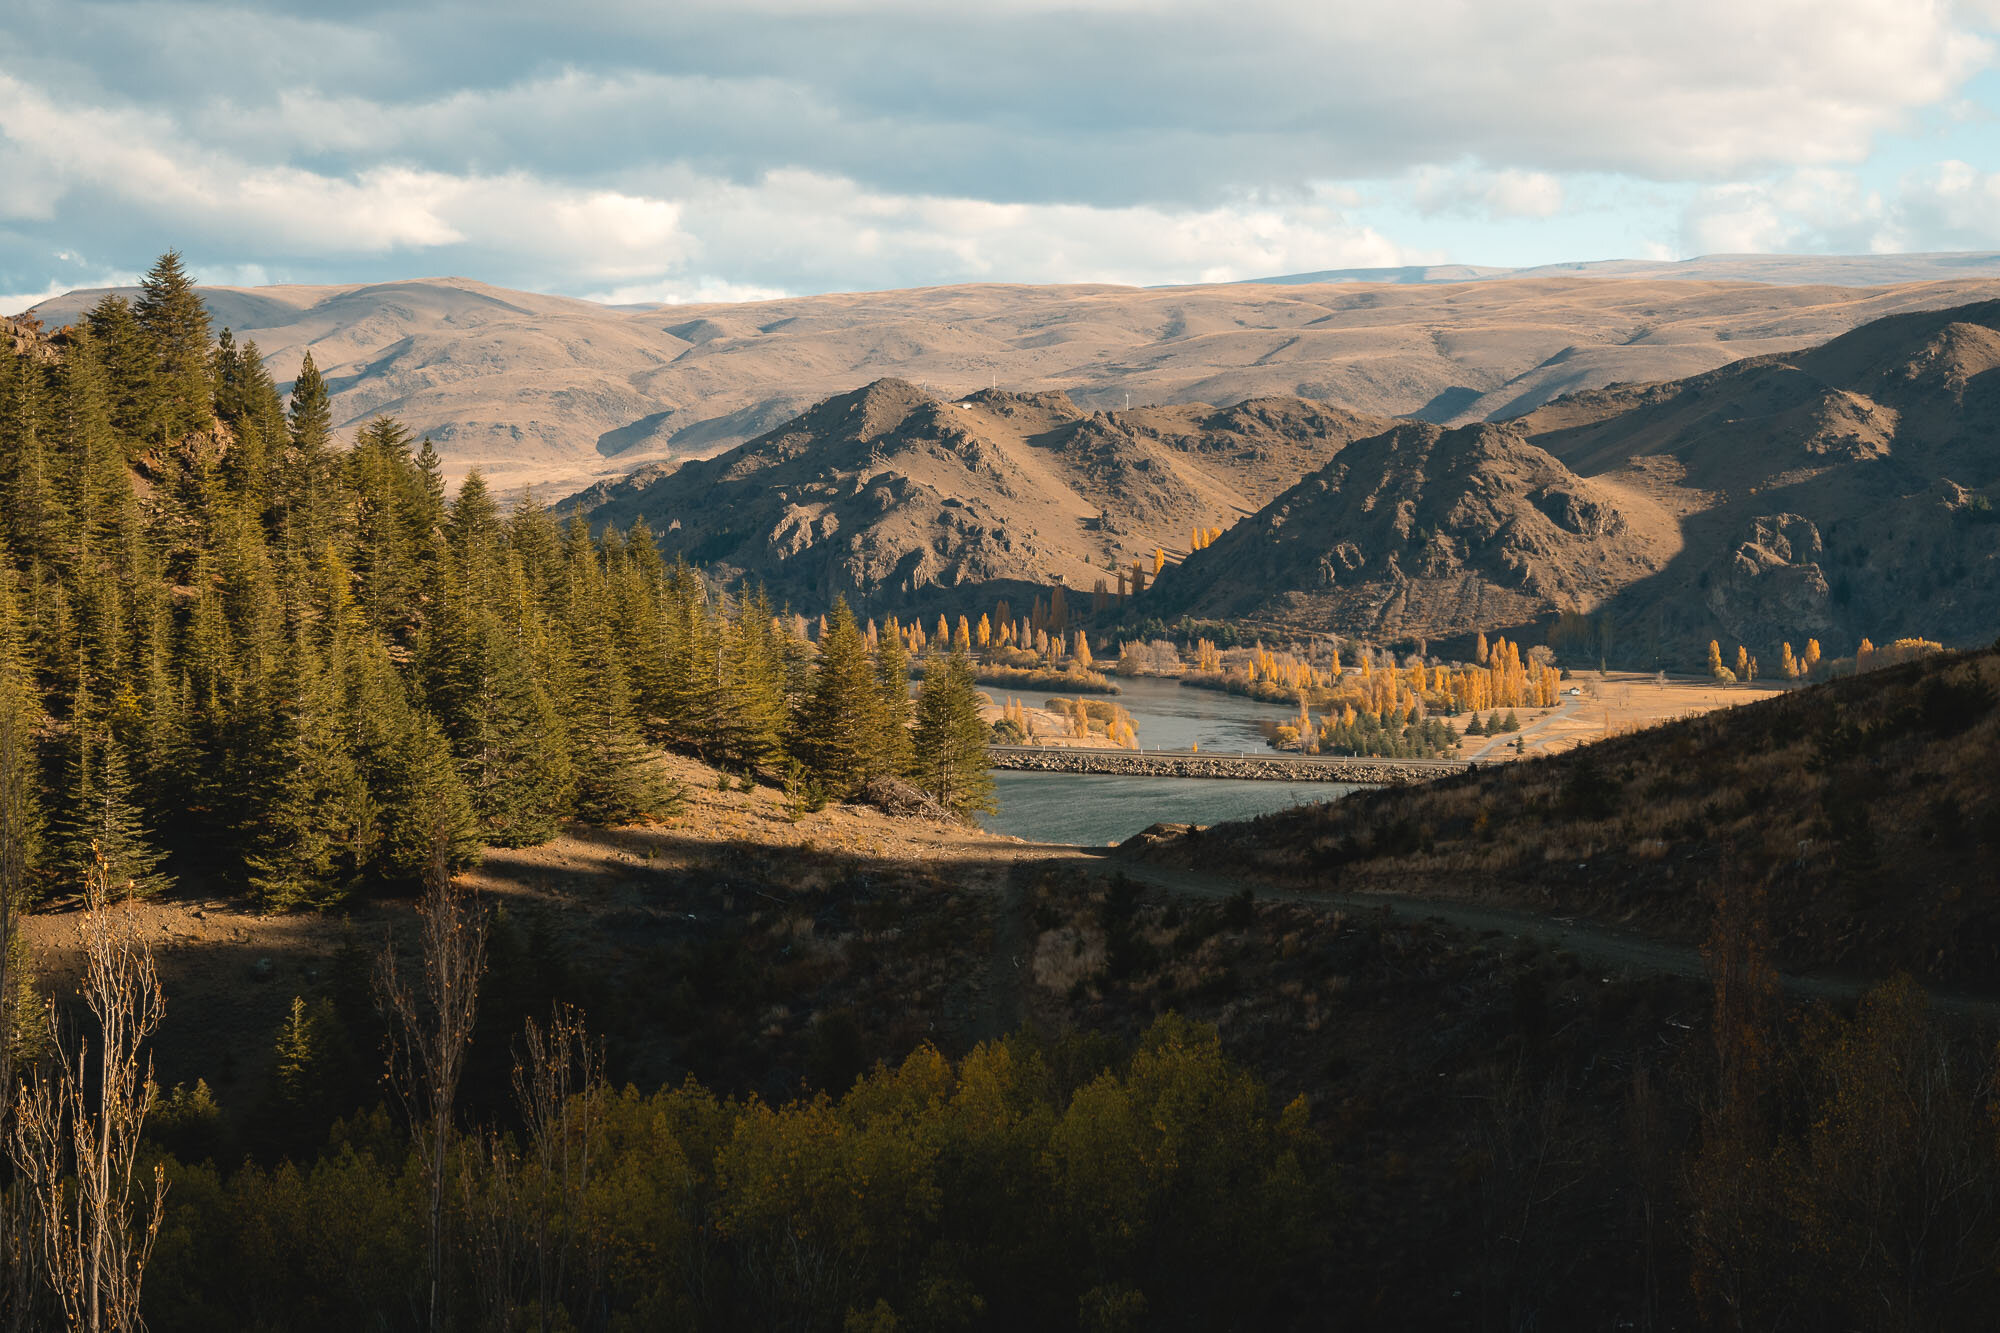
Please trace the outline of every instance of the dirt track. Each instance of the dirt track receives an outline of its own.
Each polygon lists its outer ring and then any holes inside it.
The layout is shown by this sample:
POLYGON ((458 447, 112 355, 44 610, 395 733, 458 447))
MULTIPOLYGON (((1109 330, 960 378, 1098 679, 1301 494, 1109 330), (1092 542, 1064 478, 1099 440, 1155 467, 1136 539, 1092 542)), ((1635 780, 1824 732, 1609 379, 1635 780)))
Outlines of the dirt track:
MULTIPOLYGON (((1699 949, 1580 919, 1397 894, 1294 890, 1260 882, 1153 864, 1116 854, 1072 847, 1023 845, 1024 849, 1041 853, 1049 866, 1064 864, 1095 874, 1123 874, 1166 892, 1215 899, 1227 897, 1249 886, 1261 896, 1358 912, 1384 911, 1403 919, 1433 919, 1463 930, 1529 940, 1568 953, 1593 966, 1622 971, 1697 978, 1706 973, 1699 949)), ((1779 978, 1786 992, 1805 999, 1853 1000, 1880 979, 1788 974, 1779 978)), ((1931 1002, 1936 1011, 1977 1020, 2000 1022, 2000 998, 1931 991, 1931 1002)))

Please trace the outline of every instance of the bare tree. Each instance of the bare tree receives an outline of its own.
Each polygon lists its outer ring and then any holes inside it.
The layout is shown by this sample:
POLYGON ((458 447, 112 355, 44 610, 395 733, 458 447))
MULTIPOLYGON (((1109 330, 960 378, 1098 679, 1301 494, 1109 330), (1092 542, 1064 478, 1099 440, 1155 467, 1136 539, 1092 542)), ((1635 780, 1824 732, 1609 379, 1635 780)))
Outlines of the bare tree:
POLYGON ((128 1333, 142 1327, 139 1312, 141 1282, 164 1214, 165 1168, 154 1166, 150 1201, 135 1227, 134 1208, 138 1153, 144 1120, 157 1096, 150 1059, 141 1049, 162 1020, 164 1000, 150 948, 141 940, 131 904, 112 905, 104 858, 97 854, 86 881, 80 938, 84 959, 83 995, 100 1034, 94 1063, 87 1038, 70 1036, 52 998, 47 1007, 48 1038, 54 1054, 53 1067, 21 1088, 11 1149, 34 1214, 38 1256, 61 1305, 69 1328, 90 1333, 128 1333))
MULTIPOLYGON (((23 979, 15 960, 22 949, 17 914, 26 897, 27 853, 33 818, 30 802, 31 762, 23 733, 23 720, 9 695, 9 682, 0 679, 0 1141, 11 1141, 16 1044, 20 1034, 15 1000, 23 979)), ((27 1244, 26 1191, 10 1190, 0 1200, 0 1265, 4 1265, 4 1281, 0 1281, 0 1315, 7 1329, 25 1328, 32 1287, 32 1248, 27 1244)))
POLYGON ((484 966, 486 922, 475 895, 459 888, 451 875, 449 837, 440 826, 434 830, 424 892, 418 908, 422 974, 414 983, 399 967, 392 937, 385 945, 377 977, 378 1000, 390 1020, 390 1079, 411 1117, 413 1139, 427 1188, 427 1327, 435 1333, 445 1327, 446 1222, 445 1201, 456 1095, 476 1015, 478 983, 484 966))
POLYGON ((528 1211, 522 1201, 524 1186, 520 1157, 510 1137, 494 1129, 468 1134, 460 1145, 461 1159, 457 1177, 467 1229, 467 1261, 472 1274, 477 1327, 504 1330, 517 1328, 517 1313, 531 1284, 534 1258, 528 1211))
POLYGON ((567 1003, 556 1006, 546 1031, 529 1018, 513 1073, 514 1091, 528 1136, 528 1148, 535 1170, 531 1222, 539 1328, 545 1333, 558 1327, 556 1314, 574 1283, 579 1323, 586 1324, 601 1279, 602 1251, 594 1242, 587 1212, 587 1193, 599 1126, 604 1075, 603 1046, 589 1037, 581 1012, 567 1003))
POLYGON ((464 1139, 458 1181, 469 1234, 470 1262, 483 1327, 552 1330, 595 1326, 593 1314, 601 1287, 603 1253, 589 1221, 587 1193, 599 1128, 603 1074, 602 1046, 590 1039, 579 1010, 559 1003, 546 1028, 529 1019, 514 1067, 513 1083, 526 1141, 518 1150, 512 1137, 491 1130, 464 1139))

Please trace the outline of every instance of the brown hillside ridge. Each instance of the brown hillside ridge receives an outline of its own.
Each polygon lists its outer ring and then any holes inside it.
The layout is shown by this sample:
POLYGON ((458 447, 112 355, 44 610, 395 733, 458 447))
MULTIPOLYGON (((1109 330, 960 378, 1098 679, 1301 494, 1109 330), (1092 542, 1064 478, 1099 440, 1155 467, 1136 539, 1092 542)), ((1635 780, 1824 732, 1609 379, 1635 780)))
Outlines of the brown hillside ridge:
POLYGON ((766 583, 777 598, 822 605, 837 593, 892 613, 942 594, 963 598, 973 589, 1047 588, 1061 582, 1077 595, 1138 559, 1150 570, 1155 549, 1185 551, 1194 527, 1226 527, 1357 438, 1379 433, 1392 423, 1301 400, 1256 400, 1221 410, 1198 404, 1099 413, 1082 409, 1065 394, 983 391, 945 402, 902 380, 887 379, 821 403, 791 423, 719 457, 593 489, 575 502, 594 522, 626 526, 643 516, 665 554, 766 583))
POLYGON ((1992 506, 2000 464, 2000 301, 1881 319, 1816 348, 1744 360, 1687 380, 1599 389, 1562 398, 1487 434, 1468 434, 1457 449, 1413 435, 1359 445, 1161 581, 1154 597, 1160 614, 1223 611, 1372 637, 1441 635, 1518 610, 1520 624, 1568 610, 1596 616, 1602 656, 1637 666, 1698 667, 1708 639, 1747 644, 1769 669, 1784 644, 1819 638, 1828 656, 1851 653, 1862 638, 1985 642, 2000 626, 2000 528, 1992 506), (1478 466, 1456 466, 1477 440, 1478 466), (1258 577, 1238 583, 1231 571, 1255 568, 1258 577), (1362 455, 1383 460, 1373 472, 1359 468, 1362 455))
MULTIPOLYGON (((288 384, 308 348, 329 383, 337 428, 346 431, 383 412, 434 440, 452 479, 477 465, 504 492, 529 481, 557 496, 644 464, 711 456, 775 428, 820 400, 888 375, 930 386, 947 398, 981 387, 1065 391, 1085 409, 1293 396, 1336 403, 1354 412, 1458 423, 1516 415, 1573 390, 1693 375, 1747 357, 1815 343, 1883 315, 2000 296, 2000 284, 1983 267, 1860 260, 1773 276, 1768 266, 1739 259, 1705 265, 1706 281, 1655 274, 1548 276, 1429 285, 1334 282, 1167 287, 981 285, 796 297, 742 304, 624 307, 502 289, 459 277, 348 286, 202 289, 216 324, 257 343, 275 380, 288 384), (1978 274, 1956 281, 1909 281, 1936 272, 1978 274)), ((72 321, 104 294, 83 290, 36 307, 50 329, 72 321)))
POLYGON ((1542 758, 1478 771, 1419 787, 1385 789, 1170 838, 1156 838, 1138 854, 1173 864, 1273 879, 1303 889, 1389 892, 1587 916, 1659 937, 1696 943, 1706 937, 1717 893, 1744 895, 1766 913, 1778 963, 1785 971, 1877 976, 1902 968, 1928 983, 2000 995, 2000 790, 1992 777, 1992 757, 2000 745, 2000 650, 1938 655, 1542 758))

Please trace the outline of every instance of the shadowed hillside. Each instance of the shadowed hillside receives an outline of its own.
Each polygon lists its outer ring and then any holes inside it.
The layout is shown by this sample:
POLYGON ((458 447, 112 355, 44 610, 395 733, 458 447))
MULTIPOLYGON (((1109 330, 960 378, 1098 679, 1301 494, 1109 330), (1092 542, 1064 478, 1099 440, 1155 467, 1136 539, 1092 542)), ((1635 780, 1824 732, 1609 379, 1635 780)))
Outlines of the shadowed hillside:
POLYGON ((2000 733, 2000 650, 1944 654, 1600 743, 1557 757, 1488 769, 1422 787, 1384 790, 1209 830, 1159 845, 1149 854, 1217 870, 1242 866, 1307 885, 1406 892, 1584 914, 1691 941, 1705 936, 1718 893, 1761 895, 1780 965, 1873 974, 1900 968, 1929 980, 1977 990, 2000 990, 2000 796, 1990 768, 2000 733))
POLYGON ((1592 603, 1658 568, 1668 547, 1652 508, 1582 480, 1510 426, 1478 425, 1449 430, 1415 422, 1358 443, 1163 578, 1154 598, 1175 613, 1376 629, 1422 636, 1471 635, 1482 628, 1533 621, 1553 607, 1592 603))

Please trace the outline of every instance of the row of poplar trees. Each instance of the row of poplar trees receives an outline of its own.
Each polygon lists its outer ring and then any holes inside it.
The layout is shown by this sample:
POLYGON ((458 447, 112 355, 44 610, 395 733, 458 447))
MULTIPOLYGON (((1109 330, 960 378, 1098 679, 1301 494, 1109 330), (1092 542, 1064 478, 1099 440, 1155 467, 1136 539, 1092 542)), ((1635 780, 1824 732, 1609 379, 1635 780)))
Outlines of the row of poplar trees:
POLYGON ((335 443, 327 386, 308 355, 286 403, 250 343, 212 337, 208 315, 175 254, 151 269, 135 302, 108 295, 73 327, 0 356, 0 712, 35 743, 0 765, 0 791, 27 813, 29 881, 75 883, 97 850, 115 883, 146 893, 165 884, 167 866, 235 882, 272 907, 327 906, 367 882, 415 881, 438 858, 467 865, 485 844, 522 845, 550 838, 565 818, 618 822, 667 813, 679 795, 660 775, 655 746, 677 747, 747 774, 782 775, 792 764, 836 800, 881 772, 912 777, 961 813, 983 802, 984 742, 968 668, 940 661, 913 713, 898 649, 871 656, 845 605, 834 607, 818 646, 788 632, 760 595, 725 600, 688 566, 666 567, 642 524, 622 534, 558 520, 528 498, 505 512, 475 473, 450 498, 434 451, 386 416, 366 423, 347 449, 335 443))

